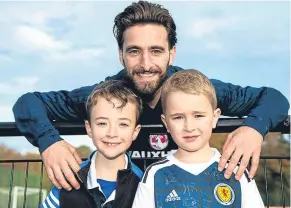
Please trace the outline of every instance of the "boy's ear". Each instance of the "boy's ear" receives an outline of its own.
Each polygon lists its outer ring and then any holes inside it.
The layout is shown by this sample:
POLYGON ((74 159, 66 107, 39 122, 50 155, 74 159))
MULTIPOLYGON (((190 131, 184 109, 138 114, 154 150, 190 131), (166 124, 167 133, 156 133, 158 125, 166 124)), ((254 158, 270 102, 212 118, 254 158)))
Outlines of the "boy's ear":
POLYGON ((92 132, 90 124, 88 120, 85 120, 85 126, 87 134, 91 139, 92 137, 92 132))
POLYGON ((213 123, 212 124, 212 128, 216 128, 217 123, 219 118, 221 114, 221 111, 218 107, 214 112, 213 123))
POLYGON ((134 132, 133 133, 132 141, 136 140, 137 137, 141 129, 141 125, 137 125, 135 128, 134 132))
POLYGON ((169 133, 169 132, 166 121, 164 114, 161 114, 161 119, 164 124, 166 128, 168 133, 169 133))

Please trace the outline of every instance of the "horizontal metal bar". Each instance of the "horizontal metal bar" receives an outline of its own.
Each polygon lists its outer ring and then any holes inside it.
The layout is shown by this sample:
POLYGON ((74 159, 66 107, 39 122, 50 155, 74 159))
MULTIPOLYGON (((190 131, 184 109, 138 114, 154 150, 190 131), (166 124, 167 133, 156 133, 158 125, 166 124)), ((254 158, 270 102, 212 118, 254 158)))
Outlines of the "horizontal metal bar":
MULTIPOLYGON (((12 160, 14 159, 6 159, 8 160, 3 159, 5 160, 0 160, 0 164, 3 163, 17 163, 34 162, 42 162, 42 160, 40 159, 18 159, 12 160)), ((283 159, 290 160, 290 156, 279 155, 275 155, 273 156, 260 156, 260 159, 283 159)), ((144 160, 145 158, 138 159, 134 158, 134 160, 144 160)), ((154 159, 162 159, 160 158, 151 158, 154 159)), ((83 160, 83 161, 87 159, 85 158, 81 159, 83 160)))
MULTIPOLYGON (((83 121, 79 121, 77 122, 53 122, 53 124, 56 128, 59 131, 60 135, 85 135, 86 133, 83 121)), ((217 125, 216 129, 214 129, 214 133, 227 133, 231 132, 237 128, 241 125, 245 118, 220 118, 217 125)), ((20 136, 22 135, 19 131, 17 127, 15 122, 0 122, 0 137, 3 136, 20 136)), ((285 120, 279 124, 275 128, 268 130, 271 132, 281 132, 285 134, 290 134, 290 116, 287 116, 285 120)), ((154 124, 150 125, 142 125, 142 128, 162 128, 164 127, 160 124, 154 124)))
POLYGON ((272 156, 260 156, 260 159, 286 159, 290 160, 290 156, 283 156, 279 155, 276 155, 272 156))
POLYGON ((42 160, 40 159, 18 159, 12 160, 14 159, 9 159, 7 160, 0 160, 0 163, 18 163, 33 162, 42 162, 42 160))

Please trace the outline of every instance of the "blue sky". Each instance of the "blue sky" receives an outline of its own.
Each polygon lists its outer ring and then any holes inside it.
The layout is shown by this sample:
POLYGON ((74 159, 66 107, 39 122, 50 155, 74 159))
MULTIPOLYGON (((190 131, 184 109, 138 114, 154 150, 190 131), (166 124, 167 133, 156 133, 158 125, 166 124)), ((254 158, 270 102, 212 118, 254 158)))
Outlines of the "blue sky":
MULTIPOLYGON (((95 2, 18 2, 0 1, 0 96, 0 121, 14 121, 11 108, 19 96, 30 91, 71 90, 82 86, 91 85, 102 80, 107 76, 115 74, 122 68, 119 62, 116 41, 113 36, 112 31, 114 17, 130 3, 125 1, 95 2)), ((192 1, 174 2, 161 1, 160 3, 170 10, 176 22, 178 35, 177 54, 174 64, 186 68, 195 68, 205 73, 208 77, 243 86, 264 86, 273 87, 279 90, 290 100, 290 2, 247 1, 243 2, 233 1, 220 2, 202 1, 198 2, 192 1)), ((22 152, 37 151, 24 139, 0 138, 0 144, 4 144, 22 152)), ((76 146, 85 143, 91 146, 91 141, 85 136, 80 137, 63 137, 76 146)))

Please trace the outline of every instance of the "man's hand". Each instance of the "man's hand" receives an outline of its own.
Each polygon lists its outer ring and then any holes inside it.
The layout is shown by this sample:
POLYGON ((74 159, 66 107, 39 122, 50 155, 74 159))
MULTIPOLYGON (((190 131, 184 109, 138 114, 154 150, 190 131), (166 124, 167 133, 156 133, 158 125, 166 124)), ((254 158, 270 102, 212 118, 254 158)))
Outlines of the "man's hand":
POLYGON ((77 153, 75 148, 71 145, 65 141, 59 141, 49 147, 43 152, 41 156, 45 166, 48 177, 55 187, 59 188, 63 188, 69 191, 72 189, 71 185, 76 189, 81 188, 78 182, 73 174, 73 172, 77 173, 80 169, 79 165, 82 161, 77 153))
POLYGON ((253 178, 255 174, 258 167, 263 139, 262 135, 259 132, 252 128, 247 126, 242 126, 234 131, 228 135, 227 139, 223 147, 223 153, 219 163, 219 171, 222 171, 226 165, 228 160, 230 159, 230 161, 225 172, 224 177, 229 179, 234 170, 238 164, 239 160, 241 159, 238 170, 235 176, 236 180, 239 180, 242 176, 249 163, 251 157, 252 157, 251 168, 249 174, 249 178, 253 178))

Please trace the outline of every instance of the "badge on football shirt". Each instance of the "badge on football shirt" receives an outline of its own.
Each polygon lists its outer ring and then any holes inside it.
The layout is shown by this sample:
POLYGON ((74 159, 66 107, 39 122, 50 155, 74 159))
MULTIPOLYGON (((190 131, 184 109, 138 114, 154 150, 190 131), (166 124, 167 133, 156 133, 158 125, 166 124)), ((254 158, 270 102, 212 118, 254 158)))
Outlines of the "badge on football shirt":
POLYGON ((223 183, 219 183, 214 189, 214 195, 217 201, 223 205, 230 205, 234 202, 235 196, 233 189, 228 185, 223 183))
POLYGON ((149 142, 151 147, 156 150, 161 150, 165 149, 168 145, 169 144, 169 140, 167 134, 151 134, 149 137, 149 142))

